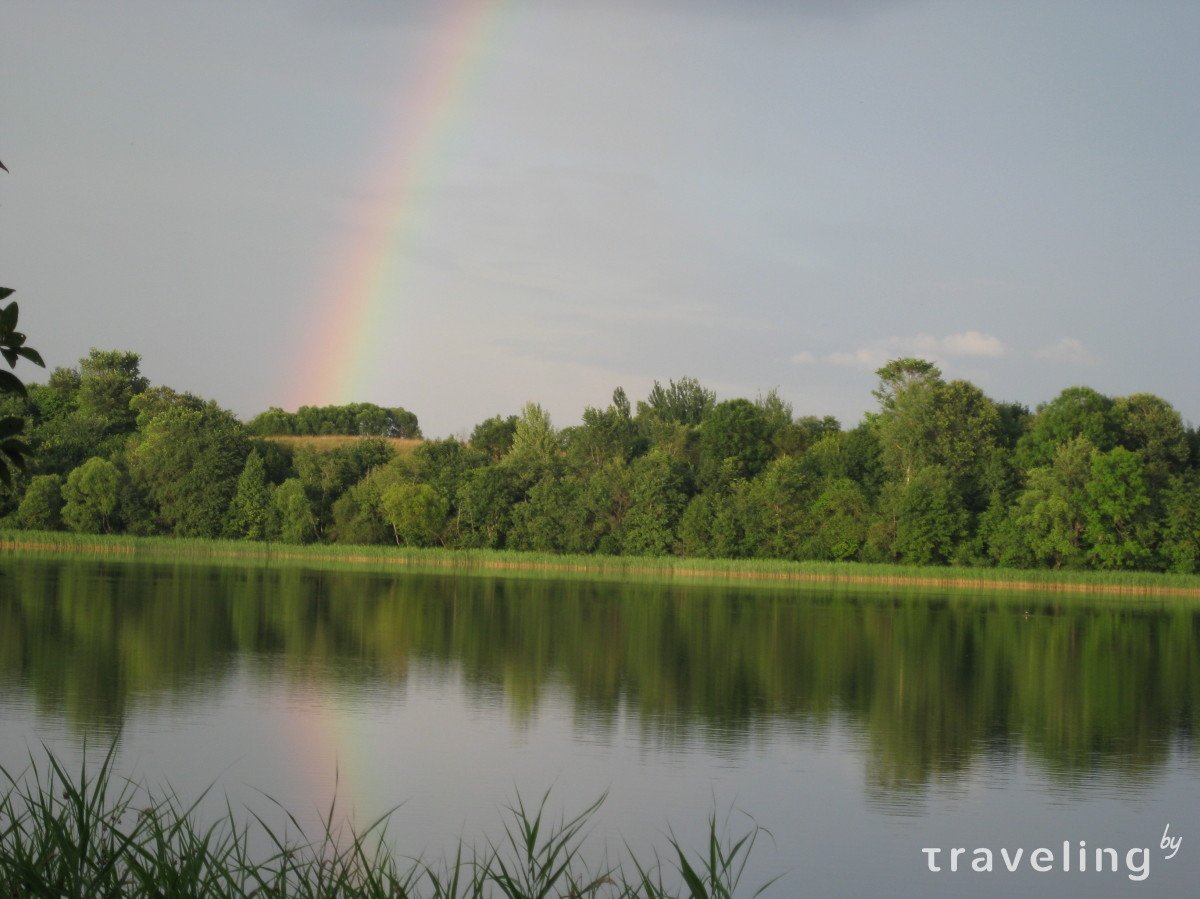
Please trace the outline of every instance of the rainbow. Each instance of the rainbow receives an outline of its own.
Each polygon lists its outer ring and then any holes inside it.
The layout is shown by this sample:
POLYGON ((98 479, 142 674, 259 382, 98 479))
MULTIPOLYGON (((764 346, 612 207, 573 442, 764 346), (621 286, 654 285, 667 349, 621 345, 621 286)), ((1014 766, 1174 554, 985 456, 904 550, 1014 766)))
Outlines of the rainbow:
POLYGON ((365 400, 361 394, 379 358, 383 323, 391 309, 403 301, 404 268, 422 224, 424 193, 437 182, 436 165, 453 137, 456 124, 499 25, 505 0, 461 0, 450 5, 438 27, 416 88, 405 92, 391 118, 394 131, 385 144, 379 168, 366 182, 372 201, 361 225, 351 230, 358 237, 343 251, 312 305, 312 317, 304 342, 308 349, 300 357, 298 375, 289 380, 290 409, 303 404, 322 405, 365 400))

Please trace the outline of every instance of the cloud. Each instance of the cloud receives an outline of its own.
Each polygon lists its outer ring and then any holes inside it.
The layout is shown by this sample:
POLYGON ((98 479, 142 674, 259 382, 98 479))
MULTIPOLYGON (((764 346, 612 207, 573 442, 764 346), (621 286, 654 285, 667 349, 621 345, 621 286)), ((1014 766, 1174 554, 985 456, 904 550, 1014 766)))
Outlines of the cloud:
POLYGON ((792 355, 790 360, 793 364, 802 365, 809 365, 816 364, 817 358, 813 353, 806 351, 802 351, 792 355))
POLYGON ((830 353, 824 358, 827 362, 840 366, 876 369, 891 359, 902 356, 943 357, 979 357, 996 358, 1006 355, 1008 350, 998 337, 975 330, 938 337, 923 333, 912 336, 893 336, 874 341, 851 351, 830 353))
POLYGON ((994 336, 972 330, 958 334, 950 335, 942 339, 941 343, 943 351, 952 356, 966 356, 999 357, 1005 355, 1005 348, 1002 342, 994 336))
POLYGON ((1073 337, 1064 337, 1055 343, 1039 349, 1036 353, 1036 357, 1056 362, 1072 364, 1092 364, 1097 361, 1096 357, 1084 347, 1081 341, 1073 337))
POLYGON ((888 351, 875 347, 863 347, 851 352, 838 352, 832 353, 825 357, 828 362, 839 366, 875 369, 885 364, 889 357, 888 351))

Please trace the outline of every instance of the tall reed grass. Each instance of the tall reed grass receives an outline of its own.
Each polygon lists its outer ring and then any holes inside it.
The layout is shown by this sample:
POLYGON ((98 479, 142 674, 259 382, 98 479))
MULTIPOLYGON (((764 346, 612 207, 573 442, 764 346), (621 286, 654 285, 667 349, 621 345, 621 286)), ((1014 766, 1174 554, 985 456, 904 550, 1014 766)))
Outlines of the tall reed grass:
POLYGON ((243 822, 226 800, 225 811, 213 824, 202 824, 197 809, 204 796, 187 805, 171 792, 159 794, 117 775, 113 769, 115 742, 98 765, 89 770, 86 759, 74 774, 51 752, 17 775, 0 767, 0 898, 47 897, 78 899, 117 897, 246 897, 442 899, 618 899, 679 897, 721 899, 762 894, 770 883, 749 891, 741 886, 746 862, 762 830, 755 825, 734 836, 711 815, 707 848, 691 855, 671 835, 665 861, 657 854, 641 860, 631 848, 624 864, 591 866, 582 853, 590 822, 604 796, 574 816, 551 820, 547 815, 549 792, 533 807, 519 799, 509 808, 503 838, 480 849, 460 843, 452 854, 435 861, 397 855, 386 836, 393 810, 361 829, 339 822, 334 801, 316 833, 310 836, 295 816, 282 809, 288 827, 283 831, 253 811, 243 822), (251 846, 268 846, 256 855, 251 846))
POLYGON ((249 541, 115 535, 84 535, 60 532, 0 531, 0 555, 124 558, 152 561, 203 561, 255 565, 297 565, 335 569, 441 571, 526 577, 565 576, 657 582, 713 581, 827 585, 835 587, 1067 593, 1200 598, 1200 575, 1123 571, 1035 570, 762 559, 716 559, 555 554, 536 552, 315 544, 297 545, 249 541))

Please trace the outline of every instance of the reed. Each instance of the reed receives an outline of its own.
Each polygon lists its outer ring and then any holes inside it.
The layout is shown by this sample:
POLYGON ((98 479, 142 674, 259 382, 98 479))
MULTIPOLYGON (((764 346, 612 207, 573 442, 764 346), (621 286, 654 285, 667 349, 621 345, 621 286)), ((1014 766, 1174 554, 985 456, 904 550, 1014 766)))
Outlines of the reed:
POLYGON ((34 557, 126 558, 149 561, 211 561, 234 564, 389 570, 403 568, 418 571, 532 577, 579 576, 647 582, 723 581, 727 582, 796 585, 813 584, 839 587, 1060 593, 1200 598, 1200 576, 1150 572, 980 568, 762 559, 715 559, 554 554, 531 552, 317 544, 297 545, 247 541, 116 535, 87 535, 59 532, 9 531, 0 533, 0 554, 34 557))
POLYGON ((333 799, 317 833, 310 836, 297 818, 279 806, 288 827, 284 832, 253 811, 243 821, 226 800, 225 811, 213 824, 202 824, 197 809, 204 795, 186 806, 172 791, 157 794, 114 773, 115 741, 98 765, 89 770, 86 758, 74 774, 49 750, 18 775, 0 767, 0 897, 247 897, 443 899, 566 899, 667 899, 724 899, 761 894, 770 884, 748 893, 739 884, 760 827, 728 836, 712 814, 706 850, 690 856, 672 835, 666 864, 655 851, 647 864, 630 849, 624 864, 588 866, 582 852, 590 822, 604 796, 577 814, 554 821, 548 819, 549 791, 535 807, 519 799, 509 807, 503 839, 478 851, 463 844, 437 862, 397 855, 387 839, 387 825, 396 808, 361 829, 340 822, 333 799), (269 847, 255 856, 252 844, 269 847))

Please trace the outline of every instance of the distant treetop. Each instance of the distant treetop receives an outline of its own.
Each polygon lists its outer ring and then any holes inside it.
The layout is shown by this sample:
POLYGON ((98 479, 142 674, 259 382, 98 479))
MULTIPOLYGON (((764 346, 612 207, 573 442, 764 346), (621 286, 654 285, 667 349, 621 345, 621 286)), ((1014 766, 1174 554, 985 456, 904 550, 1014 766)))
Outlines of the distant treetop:
POLYGON ((258 415, 248 423, 248 431, 258 436, 291 435, 313 436, 322 435, 351 435, 420 438, 421 434, 416 415, 402 408, 385 408, 369 403, 353 403, 339 406, 302 406, 293 414, 275 406, 258 415))

